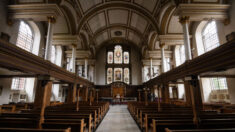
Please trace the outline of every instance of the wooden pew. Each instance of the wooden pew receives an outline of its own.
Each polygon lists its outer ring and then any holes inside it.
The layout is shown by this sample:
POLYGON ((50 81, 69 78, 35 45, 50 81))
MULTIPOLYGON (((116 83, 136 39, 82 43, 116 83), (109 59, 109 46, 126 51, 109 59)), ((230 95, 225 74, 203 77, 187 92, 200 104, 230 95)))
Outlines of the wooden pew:
POLYGON ((68 119, 70 120, 62 119, 63 120, 55 119, 57 120, 51 119, 53 120, 45 120, 44 124, 43 122, 42 124, 42 128, 45 129, 64 129, 71 128, 71 132, 85 132, 85 128, 86 124, 84 123, 84 119, 73 119, 75 120, 68 119))
POLYGON ((0 128, 0 131, 3 132, 71 132, 71 128, 63 129, 39 129, 25 128, 0 128))
POLYGON ((73 113, 72 113, 46 113, 45 116, 45 122, 47 122, 51 120, 69 120, 70 123, 70 119, 72 121, 75 119, 84 119, 84 123, 87 124, 88 128, 88 131, 91 132, 94 127, 92 119, 92 115, 90 114, 73 113))
POLYGON ((167 128, 166 127, 165 132, 216 132, 214 131, 219 132, 234 132, 235 130, 235 128, 230 128, 216 129, 186 129, 182 130, 184 129, 179 130, 175 130, 167 128))

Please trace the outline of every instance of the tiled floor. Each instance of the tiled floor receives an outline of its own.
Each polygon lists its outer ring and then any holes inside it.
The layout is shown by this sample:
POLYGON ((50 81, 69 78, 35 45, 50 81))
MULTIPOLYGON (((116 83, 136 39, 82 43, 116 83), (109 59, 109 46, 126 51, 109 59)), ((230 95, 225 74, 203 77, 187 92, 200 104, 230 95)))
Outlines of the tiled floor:
POLYGON ((97 129, 96 132, 140 132, 140 131, 137 125, 131 116, 128 110, 127 109, 127 105, 112 105, 114 106, 110 106, 110 108, 108 112, 103 120, 97 129))

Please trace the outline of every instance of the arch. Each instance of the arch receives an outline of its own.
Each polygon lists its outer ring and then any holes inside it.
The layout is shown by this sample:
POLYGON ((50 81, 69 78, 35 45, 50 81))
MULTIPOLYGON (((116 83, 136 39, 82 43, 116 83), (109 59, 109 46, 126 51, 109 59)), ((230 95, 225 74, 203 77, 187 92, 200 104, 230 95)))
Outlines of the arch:
POLYGON ((84 23, 94 14, 101 11, 102 10, 104 10, 108 8, 114 8, 119 7, 131 9, 133 11, 138 12, 136 13, 140 14, 151 23, 156 31, 158 32, 160 31, 158 26, 160 25, 155 21, 155 19, 153 17, 146 9, 142 8, 141 8, 130 3, 123 2, 119 2, 115 1, 113 2, 109 2, 104 4, 100 6, 97 6, 93 8, 86 12, 79 22, 78 29, 77 27, 77 32, 81 32, 80 31, 84 23))
POLYGON ((153 31, 155 32, 151 32, 148 39, 148 45, 149 49, 153 50, 156 42, 157 40, 158 35, 157 32, 153 31))
POLYGON ((198 56, 204 53, 204 48, 202 38, 202 31, 205 26, 206 26, 207 22, 208 21, 201 21, 200 23, 196 23, 199 25, 196 25, 195 35, 195 39, 196 43, 195 44, 197 45, 195 45, 197 52, 197 54, 198 56))
POLYGON ((40 28, 39 30, 39 25, 32 21, 28 21, 27 23, 28 23, 32 30, 34 34, 34 38, 32 52, 33 54, 38 55, 39 53, 40 46, 42 33, 41 32, 40 28))
POLYGON ((164 16, 163 14, 161 21, 162 19, 161 24, 161 28, 160 31, 161 29, 161 34, 167 34, 167 31, 171 17, 172 16, 174 11, 175 11, 176 7, 175 6, 172 6, 168 7, 164 13, 164 16))
POLYGON ((82 45, 84 49, 88 49, 89 45, 90 45, 89 42, 89 37, 87 33, 83 30, 82 29, 79 35, 83 43, 83 45, 82 45))
POLYGON ((63 12, 66 19, 67 25, 70 33, 72 34, 76 34, 76 30, 77 26, 76 27, 77 23, 76 25, 76 20, 78 20, 76 12, 74 9, 74 8, 71 3, 65 0, 63 0, 60 5, 60 8, 61 6, 63 12))

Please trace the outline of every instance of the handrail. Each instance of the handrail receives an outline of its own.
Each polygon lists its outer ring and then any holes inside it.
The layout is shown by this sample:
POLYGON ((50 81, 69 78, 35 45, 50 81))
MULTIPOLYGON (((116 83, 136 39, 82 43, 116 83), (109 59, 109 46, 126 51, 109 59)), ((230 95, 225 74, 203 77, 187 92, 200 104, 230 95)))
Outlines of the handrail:
POLYGON ((50 76, 62 81, 70 83, 76 83, 81 84, 87 86, 91 86, 94 84, 88 80, 78 77, 73 73, 66 70, 52 63, 51 62, 24 50, 11 43, 4 41, 0 39, 0 67, 6 68, 12 70, 28 73, 36 75, 50 76))

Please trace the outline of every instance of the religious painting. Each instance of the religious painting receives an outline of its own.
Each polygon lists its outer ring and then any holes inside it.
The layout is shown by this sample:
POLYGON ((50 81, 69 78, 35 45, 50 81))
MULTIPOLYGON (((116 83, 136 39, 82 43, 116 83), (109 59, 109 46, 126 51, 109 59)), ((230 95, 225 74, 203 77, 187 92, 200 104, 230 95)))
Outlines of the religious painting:
POLYGON ((129 64, 129 52, 125 52, 123 53, 124 57, 124 64, 129 64))
POLYGON ((107 63, 109 64, 112 64, 113 62, 113 52, 108 52, 108 53, 107 61, 108 59, 107 63))
POLYGON ((120 45, 116 45, 118 46, 115 46, 114 53, 114 63, 117 64, 121 64, 122 62, 122 47, 120 45))
POLYGON ((124 82, 128 84, 130 83, 130 82, 129 75, 130 77, 129 72, 129 68, 124 68, 124 82))
POLYGON ((107 84, 113 83, 112 82, 113 78, 112 80, 113 74, 113 69, 112 68, 108 68, 107 71, 107 84))
POLYGON ((117 81, 122 81, 122 68, 114 68, 114 79, 115 83, 117 81))

